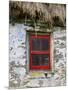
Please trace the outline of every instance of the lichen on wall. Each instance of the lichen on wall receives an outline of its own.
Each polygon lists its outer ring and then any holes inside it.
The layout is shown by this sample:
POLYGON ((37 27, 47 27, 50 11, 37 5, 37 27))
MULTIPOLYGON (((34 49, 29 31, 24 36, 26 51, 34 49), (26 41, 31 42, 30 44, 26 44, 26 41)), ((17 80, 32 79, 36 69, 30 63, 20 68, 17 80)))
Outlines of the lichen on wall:
POLYGON ((35 87, 54 86, 66 85, 66 32, 65 28, 57 27, 52 28, 54 29, 54 30, 52 34, 53 40, 53 45, 54 49, 53 53, 54 71, 51 73, 47 74, 47 78, 44 74, 45 73, 32 72, 34 73, 30 72, 32 73, 29 72, 28 74, 27 67, 27 61, 28 63, 27 56, 27 51, 26 36, 26 31, 27 29, 30 30, 33 28, 31 27, 26 26, 23 24, 15 24, 14 26, 10 24, 9 31, 9 87, 13 87, 15 88, 17 87, 22 88, 31 87, 35 87))

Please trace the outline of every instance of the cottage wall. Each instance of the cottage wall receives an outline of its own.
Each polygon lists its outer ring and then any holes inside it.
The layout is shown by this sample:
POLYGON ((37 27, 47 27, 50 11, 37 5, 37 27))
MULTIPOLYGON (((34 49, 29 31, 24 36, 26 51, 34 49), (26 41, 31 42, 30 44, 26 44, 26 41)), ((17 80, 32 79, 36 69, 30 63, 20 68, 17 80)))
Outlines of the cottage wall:
POLYGON ((31 30, 32 28, 28 26, 26 26, 23 24, 16 24, 14 25, 10 24, 9 29, 9 87, 21 87, 19 88, 24 87, 22 88, 29 87, 37 87, 44 86, 42 87, 47 86, 55 86, 66 85, 66 69, 65 71, 66 67, 66 33, 65 28, 58 27, 54 27, 53 29, 53 33, 52 31, 51 35, 53 43, 51 47, 52 47, 52 51, 53 53, 52 57, 53 61, 53 69, 52 71, 47 73, 47 77, 46 77, 44 72, 28 72, 27 63, 29 62, 28 59, 29 61, 28 57, 28 53, 27 50, 28 52, 27 34, 27 30, 31 30))

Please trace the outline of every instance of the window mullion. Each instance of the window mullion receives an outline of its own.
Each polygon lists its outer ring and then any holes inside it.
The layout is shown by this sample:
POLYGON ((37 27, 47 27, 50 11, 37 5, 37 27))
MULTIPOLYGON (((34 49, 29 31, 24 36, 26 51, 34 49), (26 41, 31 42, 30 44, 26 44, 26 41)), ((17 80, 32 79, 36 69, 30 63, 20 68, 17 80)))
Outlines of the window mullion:
POLYGON ((48 51, 45 52, 41 51, 31 51, 31 54, 50 54, 50 52, 48 51))

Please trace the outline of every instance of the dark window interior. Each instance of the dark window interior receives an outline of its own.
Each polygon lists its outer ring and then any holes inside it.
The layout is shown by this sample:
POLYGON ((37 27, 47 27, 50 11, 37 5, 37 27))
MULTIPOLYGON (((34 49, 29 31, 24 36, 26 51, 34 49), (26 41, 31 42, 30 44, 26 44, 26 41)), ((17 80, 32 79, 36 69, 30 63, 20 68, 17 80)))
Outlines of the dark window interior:
POLYGON ((33 38, 32 41, 32 50, 35 51, 47 51, 49 46, 48 39, 42 38, 33 38))
POLYGON ((48 55, 43 54, 39 55, 40 54, 36 54, 32 55, 32 64, 33 66, 37 66, 48 65, 48 55))

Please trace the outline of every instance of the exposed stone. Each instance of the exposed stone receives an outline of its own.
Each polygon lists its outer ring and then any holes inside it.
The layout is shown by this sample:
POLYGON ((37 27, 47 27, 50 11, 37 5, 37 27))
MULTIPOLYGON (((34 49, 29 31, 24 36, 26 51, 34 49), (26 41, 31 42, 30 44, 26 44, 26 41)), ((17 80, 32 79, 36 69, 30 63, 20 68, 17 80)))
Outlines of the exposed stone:
POLYGON ((9 77, 9 86, 12 87, 36 87, 53 86, 66 85, 66 69, 65 71, 66 67, 66 31, 59 27, 55 27, 54 30, 54 32, 52 34, 53 39, 54 51, 53 55, 54 69, 53 73, 51 72, 52 73, 47 73, 47 77, 46 78, 44 74, 45 72, 46 71, 42 72, 38 73, 39 72, 32 73, 34 72, 28 72, 27 67, 27 61, 28 63, 27 56, 27 50, 26 46, 27 48, 26 41, 26 30, 29 30, 27 31, 31 30, 31 27, 26 26, 22 24, 15 24, 14 26, 10 25, 10 29, 9 34, 10 32, 9 38, 10 36, 9 42, 10 40, 9 50, 10 54, 9 52, 9 74, 10 72, 9 77))
POLYGON ((35 79, 34 80, 30 80, 30 82, 29 82, 24 86, 27 87, 39 87, 39 81, 35 79))

